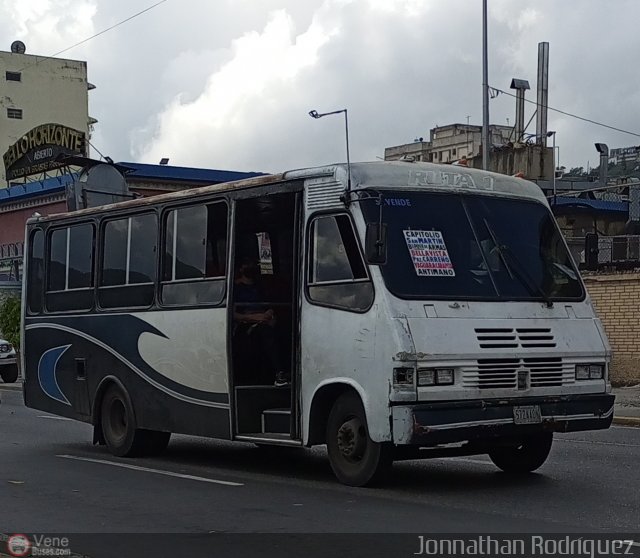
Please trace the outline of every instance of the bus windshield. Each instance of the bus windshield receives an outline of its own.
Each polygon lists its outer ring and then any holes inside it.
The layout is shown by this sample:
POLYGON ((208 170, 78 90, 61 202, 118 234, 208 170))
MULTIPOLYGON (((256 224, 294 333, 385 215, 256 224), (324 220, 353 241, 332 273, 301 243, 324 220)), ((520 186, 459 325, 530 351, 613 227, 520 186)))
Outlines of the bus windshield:
MULTIPOLYGON (((554 300, 582 300, 584 291, 574 264, 566 248, 550 211, 541 203, 527 200, 478 195, 424 192, 390 191, 382 190, 382 219, 387 227, 387 263, 380 268, 386 285, 393 294, 402 298, 441 298, 491 300, 541 300, 550 304, 554 300)), ((378 199, 365 199, 361 204, 367 223, 377 223, 379 218, 378 199)))

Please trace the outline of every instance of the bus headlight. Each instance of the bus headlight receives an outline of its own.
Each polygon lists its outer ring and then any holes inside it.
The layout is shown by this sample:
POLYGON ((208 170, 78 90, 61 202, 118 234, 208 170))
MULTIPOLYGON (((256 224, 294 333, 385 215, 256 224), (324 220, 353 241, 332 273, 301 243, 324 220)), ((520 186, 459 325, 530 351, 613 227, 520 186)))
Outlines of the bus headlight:
POLYGON ((604 377, 604 365, 600 364, 580 364, 575 367, 575 374, 576 380, 603 379, 604 377))
POLYGON ((602 379, 604 376, 604 366, 602 365, 596 364, 598 365, 590 365, 589 368, 589 378, 592 379, 602 379))
POLYGON ((407 367, 393 368, 393 383, 395 387, 414 387, 414 369, 407 367))
POLYGON ((454 370, 451 368, 444 368, 442 369, 418 369, 418 386, 447 385, 454 385, 454 370))
POLYGON ((418 386, 428 386, 435 385, 435 377, 436 377, 434 369, 418 369, 418 386))

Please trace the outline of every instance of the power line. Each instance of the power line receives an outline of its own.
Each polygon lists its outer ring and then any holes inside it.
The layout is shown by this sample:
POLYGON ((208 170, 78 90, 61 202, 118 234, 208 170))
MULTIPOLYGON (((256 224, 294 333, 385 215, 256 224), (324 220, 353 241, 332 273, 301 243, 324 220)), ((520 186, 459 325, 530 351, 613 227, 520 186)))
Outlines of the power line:
MULTIPOLYGON (((556 108, 551 107, 547 105, 546 107, 547 109, 570 117, 616 131, 624 133, 638 137, 640 137, 640 133, 636 133, 613 126, 609 125, 590 119, 573 114, 556 108)), ((516 98, 516 95, 510 93, 497 88, 491 88, 500 93, 505 94, 512 97, 516 98)), ((528 99, 524 99, 526 102, 537 105, 537 102, 528 99)))
POLYGON ((53 58, 93 39, 145 13, 167 1, 168 0, 160 0, 160 1, 146 8, 111 26, 97 33, 74 44, 51 55, 44 57, 37 61, 22 68, 20 71, 22 71, 45 60, 53 58))

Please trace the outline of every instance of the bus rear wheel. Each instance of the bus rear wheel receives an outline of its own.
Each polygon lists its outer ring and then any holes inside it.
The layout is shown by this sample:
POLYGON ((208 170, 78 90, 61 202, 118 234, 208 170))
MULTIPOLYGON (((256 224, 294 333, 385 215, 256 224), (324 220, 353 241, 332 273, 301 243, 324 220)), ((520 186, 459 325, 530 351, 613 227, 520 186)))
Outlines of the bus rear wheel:
POLYGON ((124 389, 116 385, 112 385, 107 390, 102 401, 100 417, 103 437, 109 452, 118 457, 134 457, 146 455, 157 455, 165 449, 169 441, 170 433, 146 430, 137 428, 132 404, 128 395, 124 389))
POLYGON ((521 473, 529 473, 539 468, 546 461, 551 449, 553 438, 553 433, 549 432, 537 434, 524 437, 516 443, 512 445, 504 445, 496 446, 490 450, 488 454, 492 462, 498 467, 505 472, 514 474, 521 473))
POLYGON ((352 486, 363 486, 381 481, 388 473, 392 464, 392 447, 388 444, 375 442, 370 438, 363 405, 359 397, 353 393, 345 393, 337 399, 329 415, 326 434, 327 449, 332 470, 341 483, 352 486))

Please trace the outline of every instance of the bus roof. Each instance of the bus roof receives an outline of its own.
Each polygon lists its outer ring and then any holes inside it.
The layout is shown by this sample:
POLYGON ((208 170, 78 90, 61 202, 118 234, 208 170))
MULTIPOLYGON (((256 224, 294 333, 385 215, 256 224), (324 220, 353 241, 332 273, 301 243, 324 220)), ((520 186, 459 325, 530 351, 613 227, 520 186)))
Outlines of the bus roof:
MULTIPOLYGON (((352 190, 371 188, 389 188, 444 191, 462 191, 527 198, 547 203, 546 197, 536 184, 526 180, 505 175, 461 166, 427 163, 418 163, 399 161, 377 161, 350 164, 352 190)), ((293 170, 277 174, 265 175, 241 180, 194 188, 71 212, 31 218, 28 222, 55 220, 69 216, 79 217, 128 208, 143 207, 160 203, 183 200, 191 197, 270 185, 290 180, 302 180, 312 178, 333 177, 347 184, 347 164, 342 163, 330 165, 293 170)))

